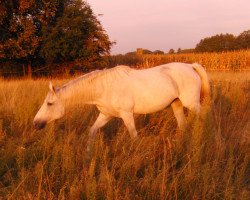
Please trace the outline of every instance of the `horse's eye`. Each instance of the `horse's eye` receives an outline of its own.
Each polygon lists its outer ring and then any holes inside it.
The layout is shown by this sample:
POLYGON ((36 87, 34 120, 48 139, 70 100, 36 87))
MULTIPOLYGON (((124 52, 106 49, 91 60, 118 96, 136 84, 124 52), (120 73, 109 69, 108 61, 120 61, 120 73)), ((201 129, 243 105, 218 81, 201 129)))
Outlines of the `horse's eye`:
POLYGON ((48 107, 49 106, 52 106, 53 104, 54 103, 47 102, 48 107))

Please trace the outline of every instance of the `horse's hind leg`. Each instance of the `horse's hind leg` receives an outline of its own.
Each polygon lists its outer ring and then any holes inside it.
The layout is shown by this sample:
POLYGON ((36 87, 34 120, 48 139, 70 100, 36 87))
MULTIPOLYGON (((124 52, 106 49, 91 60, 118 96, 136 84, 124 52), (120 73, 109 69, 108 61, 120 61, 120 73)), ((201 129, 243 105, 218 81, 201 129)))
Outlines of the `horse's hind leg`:
POLYGON ((186 122, 186 118, 184 114, 183 106, 182 102, 178 99, 176 99, 172 102, 171 106, 173 110, 175 118, 176 118, 178 126, 181 130, 185 128, 186 122))
POLYGON ((98 117, 93 125, 90 129, 89 133, 89 137, 87 145, 87 149, 89 152, 90 148, 91 144, 92 144, 96 137, 96 134, 99 128, 100 129, 102 127, 108 122, 112 119, 112 117, 104 115, 105 114, 100 113, 98 117))
POLYGON ((121 111, 120 116, 124 122, 124 123, 128 130, 131 137, 132 138, 138 137, 137 136, 137 132, 135 126, 133 113, 131 112, 122 112, 121 111))

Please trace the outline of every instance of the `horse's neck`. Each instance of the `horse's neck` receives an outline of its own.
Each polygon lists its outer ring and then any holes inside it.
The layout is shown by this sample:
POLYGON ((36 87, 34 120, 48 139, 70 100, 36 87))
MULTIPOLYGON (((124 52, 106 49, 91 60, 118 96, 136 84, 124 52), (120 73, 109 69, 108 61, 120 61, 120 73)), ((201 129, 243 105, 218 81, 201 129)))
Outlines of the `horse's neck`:
POLYGON ((118 78, 127 74, 130 69, 129 67, 125 66, 120 66, 110 71, 95 71, 78 78, 72 81, 71 81, 60 88, 58 88, 58 93, 60 97, 64 100, 68 100, 74 97, 76 97, 77 100, 87 104, 95 104, 102 95, 105 90, 105 88, 110 87, 114 82, 118 78))
POLYGON ((96 83, 94 82, 90 82, 87 80, 83 78, 82 79, 82 80, 71 81, 58 89, 58 93, 61 99, 65 101, 69 101, 74 98, 83 103, 89 104, 93 104, 98 96, 97 91, 96 83))

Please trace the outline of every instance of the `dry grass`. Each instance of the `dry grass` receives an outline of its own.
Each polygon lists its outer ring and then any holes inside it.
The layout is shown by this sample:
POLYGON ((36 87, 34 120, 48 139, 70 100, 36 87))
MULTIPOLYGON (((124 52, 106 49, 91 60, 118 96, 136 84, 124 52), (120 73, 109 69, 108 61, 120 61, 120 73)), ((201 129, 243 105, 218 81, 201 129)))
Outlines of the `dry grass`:
MULTIPOLYGON (((85 152, 88 129, 97 116, 97 110, 91 106, 75 105, 67 110, 67 115, 41 131, 34 131, 32 124, 32 120, 48 89, 48 80, 17 80, 0 82, 0 195, 5 199, 157 199, 248 199, 250 195, 250 164, 249 107, 250 75, 248 71, 243 74, 230 72, 211 73, 213 103, 212 107, 204 106, 200 119, 189 115, 189 127, 182 135, 176 136, 176 123, 170 108, 152 115, 136 116, 136 124, 139 131, 139 137, 135 140, 130 140, 126 131, 120 120, 114 120, 101 130, 97 139, 94 151, 89 155, 85 152)), ((55 84, 60 84, 67 80, 57 80, 55 84)))
POLYGON ((225 71, 228 70, 240 71, 250 69, 250 50, 242 50, 240 51, 225 52, 217 53, 198 53, 176 54, 154 55, 140 55, 142 56, 134 55, 124 55, 112 56, 110 59, 110 65, 114 66, 118 65, 123 64, 131 66, 137 66, 140 68, 146 68, 172 62, 177 62, 192 63, 197 62, 203 65, 206 69, 211 71, 216 69, 216 71, 221 70, 225 71))
POLYGON ((219 53, 200 53, 178 54, 156 55, 146 55, 142 57, 142 61, 140 65, 141 66, 145 67, 162 64, 162 63, 177 62, 192 63, 197 62, 201 64, 208 70, 242 70, 249 69, 250 67, 250 52, 249 50, 246 50, 242 51, 225 52, 219 53))

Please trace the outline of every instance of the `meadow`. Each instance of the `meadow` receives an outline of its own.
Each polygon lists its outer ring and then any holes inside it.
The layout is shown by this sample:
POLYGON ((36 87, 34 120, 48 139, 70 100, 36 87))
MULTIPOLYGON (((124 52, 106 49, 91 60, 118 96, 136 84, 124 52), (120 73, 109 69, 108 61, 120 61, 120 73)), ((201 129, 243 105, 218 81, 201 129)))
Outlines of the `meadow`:
MULTIPOLYGON (((200 117, 188 115, 188 128, 182 133, 177 130, 177 126, 171 107, 154 114, 136 116, 136 125, 140 135, 136 140, 131 140, 121 120, 117 119, 113 120, 99 132, 94 149, 90 154, 86 153, 87 134, 90 127, 96 119, 98 112, 96 108, 79 104, 73 104, 67 109, 64 117, 50 124, 43 130, 38 131, 34 129, 32 121, 48 90, 48 79, 38 79, 0 80, 0 195, 1 199, 249 199, 250 193, 250 137, 249 133, 250 127, 250 71, 241 72, 227 71, 210 71, 209 75, 212 89, 212 105, 203 105, 200 117)), ((54 85, 60 85, 69 79, 53 79, 54 85)))

